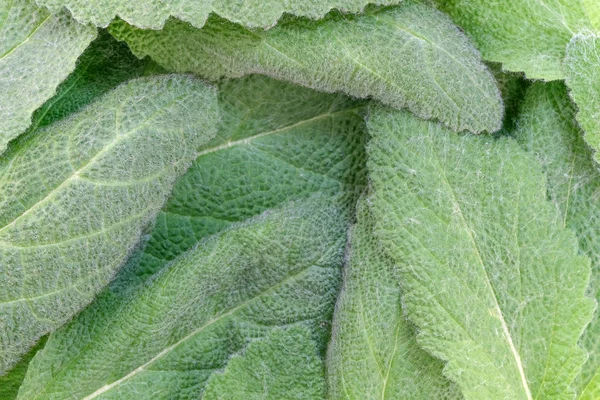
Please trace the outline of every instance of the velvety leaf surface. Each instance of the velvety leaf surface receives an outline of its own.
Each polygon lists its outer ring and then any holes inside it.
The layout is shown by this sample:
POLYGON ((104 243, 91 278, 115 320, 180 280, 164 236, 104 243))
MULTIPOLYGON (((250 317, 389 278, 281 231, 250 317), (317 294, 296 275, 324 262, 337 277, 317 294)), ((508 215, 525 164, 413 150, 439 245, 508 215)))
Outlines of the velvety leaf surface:
POLYGON ((137 27, 157 30, 162 28, 166 20, 171 16, 187 22, 198 28, 202 28, 211 12, 224 18, 248 27, 259 28, 269 28, 275 25, 279 19, 284 13, 316 19, 321 18, 331 10, 336 9, 343 12, 360 12, 369 3, 384 5, 399 3, 403 0, 296 0, 292 1, 282 0, 179 0, 166 2, 157 0, 138 0, 134 2, 123 0, 35 0, 41 5, 46 6, 56 12, 65 7, 80 21, 106 27, 117 15, 137 27))
POLYGON ((55 95, 33 114, 31 126, 28 128, 28 132, 37 132, 40 128, 65 117, 77 111, 101 95, 113 89, 125 81, 142 76, 163 72, 162 68, 148 58, 139 59, 133 55, 125 44, 117 41, 105 30, 99 30, 98 36, 83 53, 78 60, 76 68, 58 87, 55 95))
MULTIPOLYGON (((542 164, 547 177, 548 195, 562 215, 563 225, 573 230, 578 236, 581 251, 592 259, 592 275, 590 291, 594 299, 600 299, 600 235, 597 228, 600 221, 600 209, 597 202, 600 197, 600 175, 592 159, 592 153, 583 140, 582 132, 575 121, 575 110, 568 97, 566 89, 563 83, 542 84, 536 83, 527 92, 515 136, 522 146, 535 154, 542 164)), ((580 378, 576 382, 578 399, 593 400, 600 398, 600 321, 597 309, 594 317, 581 339, 581 344, 588 353, 588 358, 582 369, 580 378)))
POLYGON ((466 399, 573 399, 572 384, 587 356, 577 343, 594 310, 594 301, 585 296, 590 274, 589 258, 578 254, 577 240, 572 232, 562 226, 560 214, 546 198, 545 180, 538 161, 519 147, 513 139, 469 136, 453 134, 437 124, 418 119, 408 113, 376 108, 368 121, 372 140, 368 149, 370 178, 373 186, 372 209, 376 224, 375 235, 381 239, 387 252, 399 267, 406 311, 419 330, 418 341, 423 348, 447 362, 444 373, 458 384, 466 399))
POLYGON ((325 390, 325 381, 323 377, 323 362, 318 353, 316 344, 311 338, 311 331, 304 326, 300 325, 285 329, 273 329, 266 338, 257 340, 249 344, 243 355, 236 355, 232 357, 223 373, 213 374, 207 384, 207 389, 202 398, 207 400, 220 399, 259 400, 301 399, 310 400, 324 398, 325 390))
POLYGON ((62 12, 53 16, 45 10, 37 7, 32 0, 0 1, 0 94, 0 153, 6 149, 8 142, 24 132, 30 124, 32 113, 54 95, 57 87, 73 70, 77 59, 97 34, 95 28, 78 24, 69 17, 67 13, 62 12))
MULTIPOLYGON (((223 83, 219 94, 222 122, 216 137, 200 148, 200 155, 175 187, 170 199, 159 214, 145 247, 134 255, 111 286, 73 322, 53 335, 42 353, 32 362, 20 398, 60 398, 62 394, 73 391, 75 397, 82 397, 96 390, 107 382, 102 376, 116 374, 115 381, 126 373, 115 372, 113 366, 122 362, 134 364, 145 350, 140 346, 117 360, 114 352, 98 353, 90 350, 105 342, 127 313, 122 310, 139 301, 136 294, 161 271, 171 262, 178 263, 185 251, 228 229, 241 229, 239 225, 292 201, 301 202, 319 193, 346 210, 353 206, 358 193, 364 190, 364 123, 362 115, 363 104, 341 95, 326 94, 259 76, 253 76, 223 83), (95 357, 104 357, 102 363, 94 362, 95 357), (98 366, 92 370, 86 369, 91 363, 98 366)), ((173 384, 160 393, 167 397, 198 398, 211 375, 226 367, 224 377, 216 378, 218 386, 244 372, 248 361, 235 361, 239 366, 227 368, 230 356, 243 353, 251 340, 260 339, 262 344, 252 350, 263 354, 274 339, 265 339, 272 329, 287 329, 285 324, 305 320, 315 343, 297 344, 301 350, 316 347, 321 360, 329 337, 331 316, 340 281, 341 258, 334 269, 318 269, 307 274, 318 279, 302 290, 304 283, 293 283, 289 296, 265 305, 276 320, 259 328, 253 322, 248 329, 233 323, 213 334, 206 333, 196 338, 200 351, 181 357, 181 362, 164 369, 164 380, 174 375, 173 384), (300 317, 287 317, 276 310, 289 306, 304 307, 311 312, 300 317), (292 294, 303 290, 307 292, 295 301, 292 294)), ((224 296, 234 296, 236 292, 225 272, 239 277, 235 284, 241 290, 249 290, 259 282, 259 277, 240 270, 242 266, 227 268, 215 261, 214 265, 198 264, 194 281, 215 275, 215 279, 224 281, 213 291, 224 296)), ((323 215, 318 206, 313 210, 323 222, 340 227, 348 222, 348 217, 340 214, 341 222, 332 215, 323 215)), ((261 264, 263 257, 285 257, 280 250, 264 250, 251 264, 261 264)), ((161 328, 166 335, 192 323, 183 317, 177 323, 161 328)), ((194 307, 206 300, 198 298, 180 301, 193 301, 194 307)), ((342 253, 345 239, 341 238, 337 252, 342 253)), ((277 211, 284 220, 291 211, 277 211)), ((275 382, 285 382, 285 376, 273 377, 275 382)), ((278 364, 265 364, 266 372, 278 364)), ((324 385, 325 379, 321 370, 321 382, 314 385, 324 385)), ((275 343, 286 343, 286 335, 275 343)), ((302 355, 312 361, 313 353, 302 355)), ((285 370, 285 375, 296 376, 293 372, 285 370)), ((275 271, 275 264, 264 273, 275 271)), ((205 318, 204 312, 193 318, 205 318)), ((156 311, 157 318, 167 318, 156 311)), ((155 379, 148 375, 141 380, 155 379)), ((275 227, 284 223, 273 221, 275 227)), ((183 285, 191 279, 181 279, 183 285)))
POLYGON ((594 157, 596 161, 600 160, 597 152, 600 148, 600 39, 593 35, 577 35, 569 43, 565 65, 567 77, 566 83, 570 90, 570 95, 578 107, 577 120, 585 132, 584 139, 594 151, 594 157))
POLYGON ((0 360, 0 371, 5 372, 42 335, 60 326, 91 301, 98 292, 112 277, 138 241, 142 229, 156 215, 173 186, 175 179, 182 174, 196 155, 196 149, 215 134, 218 117, 215 91, 200 80, 185 76, 174 76, 140 79, 121 86, 74 115, 44 128, 32 138, 9 152, 11 156, 0 161, 0 360))
MULTIPOLYGON (((9 158, 37 134, 41 131, 39 128, 63 118, 76 111, 100 95, 112 89, 128 79, 158 70, 158 66, 147 58, 143 60, 137 59, 129 50, 125 44, 118 42, 106 32, 101 30, 98 37, 79 58, 75 71, 58 87, 56 95, 34 113, 32 125, 28 129, 27 133, 20 136, 4 155, 9 158)), ((39 343, 5 375, 0 377, 0 399, 12 399, 16 398, 19 387, 25 375, 29 361, 45 343, 45 339, 39 343)))
POLYGON ((432 357, 417 345, 415 333, 402 311, 400 299, 401 292, 398 266, 385 255, 383 249, 373 234, 373 221, 364 199, 359 204, 357 214, 358 221, 351 231, 349 251, 345 268, 343 287, 336 306, 332 337, 328 352, 329 399, 372 399, 424 399, 458 399, 462 397, 457 387, 442 376, 442 363, 432 357))
POLYGON ((567 44, 574 34, 583 31, 600 28, 600 4, 595 0, 508 0, 497 1, 476 0, 436 0, 439 7, 450 15, 457 24, 463 28, 476 43, 483 56, 486 60, 503 63, 504 68, 511 71, 524 71, 529 79, 555 80, 565 78, 562 66, 567 44))
POLYGON ((436 118, 455 130, 495 131, 500 128, 503 110, 499 92, 491 75, 468 40, 443 13, 412 0, 406 0, 401 6, 394 8, 370 8, 362 16, 352 16, 333 13, 320 22, 288 18, 272 30, 250 30, 216 17, 211 17, 203 29, 196 29, 188 24, 174 20, 168 22, 162 31, 143 30, 135 28, 122 21, 115 22, 108 30, 120 40, 125 40, 136 55, 141 56, 149 55, 162 66, 178 72, 193 72, 213 80, 223 77, 237 77, 252 73, 260 73, 327 92, 341 91, 359 98, 371 97, 397 108, 407 108, 423 118, 436 118))
MULTIPOLYGON (((32 364, 19 398, 64 398, 65 393, 74 398, 97 399, 191 399, 200 397, 207 379, 230 362, 232 354, 243 353, 251 359, 257 346, 245 348, 248 342, 271 334, 273 329, 301 325, 312 327, 325 321, 337 293, 340 268, 343 258, 347 220, 331 195, 317 199, 300 201, 278 210, 272 210, 247 222, 235 225, 202 241, 189 252, 183 254, 130 296, 119 309, 110 310, 111 316, 105 325, 91 327, 102 332, 81 348, 80 341, 86 341, 88 325, 72 326, 53 338, 33 361, 48 363, 42 371, 46 376, 54 375, 55 379, 49 382, 34 373, 40 369, 32 364), (58 369, 60 361, 49 354, 58 347, 62 348, 64 357, 71 358, 58 369)), ((262 359, 253 369, 265 365, 266 370, 275 371, 284 376, 271 379, 279 383, 293 371, 276 369, 280 362, 276 343, 264 343, 272 357, 262 359)), ((273 393, 274 398, 303 398, 285 393, 303 392, 307 388, 288 381, 273 393)), ((314 359, 316 344, 305 344, 301 346, 314 359)), ((239 373, 239 361, 234 357, 231 368, 239 373)), ((313 328, 311 341, 319 339, 313 328)), ((324 387, 325 376, 321 375, 322 382, 314 385, 324 387)))

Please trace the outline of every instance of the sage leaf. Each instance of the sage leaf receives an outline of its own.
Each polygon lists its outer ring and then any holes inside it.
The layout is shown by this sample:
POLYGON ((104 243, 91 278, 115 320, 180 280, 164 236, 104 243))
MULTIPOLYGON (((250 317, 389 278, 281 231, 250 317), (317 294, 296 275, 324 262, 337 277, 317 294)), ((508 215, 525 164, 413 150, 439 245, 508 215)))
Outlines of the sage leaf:
POLYGON ((567 75, 566 83, 570 90, 570 94, 579 109, 576 117, 579 124, 584 131, 584 139, 594 151, 594 157, 596 161, 600 160, 599 156, 596 154, 600 147, 600 101, 599 97, 600 93, 600 40, 594 35, 578 35, 573 38, 569 44, 565 61, 565 67, 567 75))
POLYGON ((197 28, 202 28, 211 13, 248 27, 266 29, 274 26, 284 13, 316 19, 321 18, 331 10, 336 9, 342 12, 359 12, 370 3, 385 5, 396 4, 403 0, 325 0, 317 2, 309 0, 296 0, 292 2, 284 0, 246 0, 242 2, 231 0, 197 0, 162 2, 154 0, 137 0, 133 2, 122 0, 36 0, 39 4, 47 7, 55 13, 67 7, 77 20, 86 23, 92 23, 97 26, 106 27, 117 15, 137 27, 157 30, 161 29, 168 18, 173 17, 189 23, 197 28))
POLYGON ((71 117, 46 127, 0 162, 0 274, 0 373, 6 371, 43 335, 59 327, 90 302, 110 280, 138 241, 142 230, 160 209, 173 186, 175 179, 184 172, 196 154, 196 149, 215 134, 218 117, 215 91, 200 80, 184 76, 169 76, 134 80, 119 87, 71 117))
MULTIPOLYGON (((596 300, 600 299, 600 237, 595 225, 600 219, 600 211, 597 206, 597 200, 600 195, 600 175, 592 157, 592 152, 585 143, 581 130, 575 120, 576 111, 569 99, 566 89, 562 81, 550 84, 536 83, 527 91, 515 133, 515 137, 523 147, 534 154, 540 160, 547 178, 548 195, 562 216, 562 225, 576 232, 579 242, 581 251, 592 259, 592 272, 589 292, 596 300)), ((583 335, 580 342, 589 355, 575 384, 579 400, 592 400, 600 397, 600 356, 598 352, 600 345, 600 323, 598 309, 583 335)))
MULTIPOLYGON (((260 226, 275 213, 271 224, 279 230, 297 207, 305 211, 294 217, 294 224, 332 224, 332 228, 341 230, 335 240, 335 261, 330 268, 310 267, 308 262, 284 268, 314 268, 306 276, 314 277, 310 284, 293 281, 287 286, 290 294, 264 303, 267 308, 260 312, 251 307, 240 311, 234 322, 219 322, 215 335, 207 332, 190 339, 204 350, 187 354, 160 378, 158 372, 137 379, 161 382, 175 377, 162 393, 166 397, 188 394, 199 397, 214 374, 237 375, 242 365, 227 367, 232 357, 245 366, 244 353, 271 348, 271 343, 285 343, 287 339, 269 340, 271 329, 290 329, 304 324, 311 333, 312 343, 299 344, 314 365, 314 347, 322 365, 329 334, 333 306, 339 287, 345 232, 357 194, 365 190, 365 125, 362 113, 365 105, 338 94, 326 94, 260 76, 251 76, 222 83, 219 94, 221 121, 217 136, 199 148, 199 156, 175 187, 170 198, 159 214, 144 247, 134 254, 111 285, 69 325, 53 334, 42 352, 32 362, 20 393, 21 399, 57 397, 76 388, 72 396, 85 397, 96 391, 110 380, 117 381, 139 366, 144 353, 160 352, 157 347, 144 349, 144 345, 110 342, 119 349, 105 353, 96 352, 129 315, 128 307, 147 301, 139 298, 141 291, 188 256, 185 252, 224 240, 218 235, 237 235, 260 226), (261 320, 274 313, 270 323, 244 322, 247 316, 261 320), (291 316, 284 311, 290 306, 299 311, 291 316), (250 349, 256 339, 264 343, 250 349), (104 357, 118 357, 104 363, 104 357), (89 370, 89 362, 98 366, 89 370), (123 354, 119 346, 129 349, 123 354), (309 200, 318 195, 322 200, 309 200)), ((230 293, 232 302, 240 291, 252 290, 262 282, 252 269, 234 261, 235 250, 223 242, 221 261, 204 259, 193 267, 194 278, 183 279, 184 284, 212 286, 215 296, 230 293), (216 286, 202 282, 214 275, 216 286), (234 263, 226 269, 223 262, 234 263)), ((311 231, 314 238, 290 232, 288 237, 274 233, 267 238, 276 248, 254 252, 255 240, 235 240, 236 245, 257 269, 269 274, 283 271, 277 260, 295 259, 294 250, 287 250, 287 241, 297 241, 298 250, 306 240, 328 242, 319 231, 311 231), (265 255, 273 264, 263 264, 265 255)), ((184 316, 167 326, 164 318, 180 318, 170 313, 152 312, 165 337, 180 332, 178 326, 188 326, 198 319, 209 318, 210 310, 196 308, 214 301, 190 287, 189 297, 172 297, 172 306, 185 303, 199 311, 188 319, 184 316)), ((111 389, 111 395, 128 397, 129 379, 111 389)), ((277 382, 285 381, 285 375, 296 376, 292 371, 287 370, 272 378, 277 382)), ((314 381, 315 388, 325 387, 324 371, 319 367, 320 381, 314 381)), ((273 363, 251 367, 272 370, 278 361, 273 363)), ((143 337, 150 343, 155 330, 149 330, 143 337)), ((152 395, 153 386, 141 391, 143 397, 152 395)), ((215 385, 222 385, 231 378, 221 377, 215 385)), ((305 257, 316 256, 307 248, 305 257)), ((302 390, 297 395, 316 393, 302 390)))
POLYGON ((289 18, 269 31, 247 29, 216 17, 211 17, 203 29, 197 29, 181 21, 171 20, 161 31, 141 30, 120 21, 110 26, 109 31, 120 40, 126 41, 134 53, 140 57, 148 55, 165 68, 180 72, 193 72, 212 80, 222 77, 238 77, 253 73, 258 73, 328 92, 342 91, 358 98, 372 97, 396 108, 406 108, 424 118, 436 118, 454 130, 468 130, 475 133, 498 130, 501 125, 503 106, 495 81, 468 40, 443 13, 415 1, 407 0, 401 6, 394 8, 370 8, 362 15, 356 16, 334 13, 318 22, 289 18))
POLYGON ((587 356, 577 343, 593 313, 595 301, 585 296, 590 276, 590 260, 579 254, 575 234, 563 227, 561 215, 546 198, 545 180, 539 161, 520 148, 515 140, 508 138, 477 137, 452 134, 438 124, 421 120, 407 113, 378 108, 371 112, 369 127, 372 138, 368 150, 368 169, 373 188, 371 200, 375 224, 375 235, 380 238, 388 254, 399 266, 403 291, 403 302, 409 317, 417 325, 419 345, 446 363, 444 374, 459 385, 466 399, 572 399, 575 393, 571 386, 587 356))
POLYGON ((418 347, 415 332, 403 313, 400 300, 401 288, 397 265, 388 258, 373 233, 373 220, 365 200, 361 198, 357 212, 357 222, 350 233, 349 255, 346 263, 342 291, 339 297, 334 318, 333 331, 328 353, 329 399, 448 399, 458 399, 462 398, 459 390, 442 375, 443 364, 418 347))
POLYGON ((54 15, 36 6, 33 0, 16 0, 0 2, 0 94, 0 148, 0 155, 4 152, 9 142, 25 131, 30 124, 32 113, 54 95, 57 86, 73 71, 77 59, 97 34, 96 29, 88 26, 81 25, 74 21, 64 12, 54 15))
POLYGON ((502 63, 504 69, 511 71, 524 71, 529 79, 556 80, 565 78, 562 65, 567 45, 575 33, 600 29, 600 9, 596 0, 507 0, 490 2, 485 0, 435 0, 440 8, 451 16, 455 22, 464 29, 475 42, 485 60, 502 63))

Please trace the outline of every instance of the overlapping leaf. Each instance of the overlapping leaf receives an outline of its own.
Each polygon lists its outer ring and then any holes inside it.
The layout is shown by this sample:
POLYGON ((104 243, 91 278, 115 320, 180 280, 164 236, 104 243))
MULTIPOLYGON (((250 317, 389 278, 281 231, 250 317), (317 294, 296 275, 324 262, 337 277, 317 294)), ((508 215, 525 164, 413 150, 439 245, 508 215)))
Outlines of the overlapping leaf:
POLYGON ((570 90, 571 96, 578 106, 577 121, 585 132, 584 137, 586 142, 594 149, 596 162, 600 159, 596 152, 600 149, 600 40, 594 35, 578 35, 572 39, 568 47, 567 56, 565 60, 565 66, 567 78, 566 82, 570 90))
POLYGON ((480 56, 461 32, 441 12, 411 0, 396 8, 370 8, 362 16, 351 16, 335 13, 318 22, 288 18, 273 29, 266 31, 250 30, 215 17, 211 18, 203 29, 196 29, 185 23, 175 20, 168 22, 162 31, 140 30, 121 21, 111 25, 110 30, 118 39, 125 40, 138 56, 149 55, 162 66, 180 72, 194 72, 213 80, 223 77, 237 77, 252 73, 260 73, 327 92, 341 91, 360 98, 372 97, 397 108, 406 107, 423 118, 436 118, 455 130, 494 131, 500 128, 502 116, 502 105, 498 90, 492 77, 480 60, 480 56))
MULTIPOLYGON (((592 261, 592 275, 590 292, 596 299, 600 299, 600 235, 597 227, 600 220, 600 209, 597 202, 600 197, 600 175, 592 159, 592 153, 585 143, 580 130, 575 121, 575 110, 569 100, 565 86, 561 83, 546 84, 534 84, 527 93, 515 135, 524 148, 534 153, 541 162, 547 177, 548 195, 560 211, 563 219, 563 225, 573 230, 578 236, 581 251, 588 255, 592 261)), ((579 400, 592 400, 600 398, 600 356, 598 352, 600 345, 600 321, 597 309, 593 319, 581 339, 581 343, 588 354, 588 358, 576 383, 579 400)))
POLYGON ((38 129, 58 120, 62 119, 79 110, 103 94, 113 89, 122 83, 134 78, 163 72, 159 66, 148 58, 139 59, 133 55, 125 44, 117 41, 104 30, 100 30, 98 36, 83 53, 78 60, 76 69, 58 87, 55 95, 33 114, 32 123, 27 130, 35 135, 38 129))
POLYGON ((509 0, 497 1, 475 0, 436 0, 442 10, 446 11, 474 40, 486 60, 503 63, 504 68, 511 71, 524 71, 528 78, 535 79, 553 80, 565 78, 562 65, 567 45, 574 34, 595 29, 600 31, 600 6, 596 0, 509 0))
MULTIPOLYGON (((81 108, 100 95, 112 89, 127 80, 160 69, 148 59, 139 60, 130 53, 126 45, 118 42, 107 33, 101 31, 99 36, 81 56, 74 71, 57 89, 57 94, 33 114, 33 121, 26 134, 18 139, 21 146, 37 134, 40 128, 65 117, 81 108)), ((29 361, 44 344, 45 339, 13 367, 7 374, 0 377, 0 399, 14 399, 26 372, 29 361)), ((12 157, 12 151, 18 151, 17 146, 13 146, 5 157, 12 157)))
POLYGON ((234 399, 247 400, 279 400, 284 398, 291 400, 312 400, 325 398, 325 380, 323 376, 324 367, 323 360, 319 357, 316 344, 311 338, 311 331, 304 326, 300 325, 285 329, 273 329, 266 338, 257 340, 249 344, 243 355, 235 355, 229 362, 223 373, 213 374, 207 384, 206 390, 202 398, 206 400, 234 399))
MULTIPOLYGON (((109 310, 112 318, 104 325, 74 323, 65 331, 50 339, 46 347, 36 357, 32 363, 45 361, 44 375, 36 376, 39 365, 31 365, 19 398, 60 398, 65 392, 74 398, 103 399, 199 397, 209 376, 229 363, 231 354, 243 352, 248 342, 271 334, 273 329, 301 325, 313 326, 325 321, 337 291, 345 239, 346 220, 331 197, 318 200, 305 200, 239 225, 235 225, 203 241, 191 251, 179 257, 150 282, 131 295, 120 308, 108 310, 97 310, 100 317, 109 310), (62 348, 62 357, 56 358, 50 355, 62 348), (84 346, 80 341, 87 341, 88 328, 93 338, 84 346)), ((280 360, 274 355, 261 360, 254 370, 262 365, 282 375, 294 374, 293 370, 276 370, 280 360)), ((311 359, 317 357, 316 344, 302 344, 311 359)), ((304 398, 284 392, 270 393, 273 398, 304 398)), ((313 384, 324 388, 324 374, 311 372, 322 380, 313 384)), ((239 366, 230 366, 244 375, 239 366)), ((318 340, 313 330, 311 340, 318 340)), ((319 399, 325 395, 320 389, 319 399)))
POLYGON ((434 359, 417 345, 415 333, 402 312, 400 300, 400 279, 396 265, 385 255, 373 232, 373 222, 363 198, 358 207, 358 221, 352 230, 347 263, 345 268, 343 288, 338 300, 334 319, 333 332, 328 354, 329 398, 334 399, 449 399, 461 398, 460 391, 442 376, 442 362, 434 359))
POLYGON ((42 335, 58 327, 86 305, 111 278, 138 240, 142 229, 161 207, 175 180, 195 157, 197 148, 215 134, 218 116, 215 91, 197 79, 174 75, 135 80, 116 89, 72 117, 43 128, 28 140, 17 141, 0 164, 0 370, 4 373, 42 335))
POLYGON ((155 398, 216 393, 258 393, 258 384, 248 371, 271 371, 268 388, 274 398, 314 398, 318 393, 322 398, 325 382, 322 359, 329 332, 333 304, 339 288, 340 270, 350 209, 358 192, 364 190, 364 123, 361 112, 363 105, 340 95, 325 94, 258 76, 225 83, 221 88, 220 101, 223 120, 216 138, 202 147, 198 159, 177 185, 159 216, 145 248, 133 257, 112 286, 71 324, 52 335, 44 351, 33 360, 20 395, 24 399, 36 397, 53 398, 70 391, 74 397, 87 397, 109 383, 110 387, 103 397, 129 398, 134 389, 143 397, 155 398), (306 387, 307 378, 298 379, 296 370, 280 369, 292 361, 265 356, 263 365, 256 362, 257 354, 279 354, 287 349, 302 351, 291 356, 309 360, 304 372, 313 377, 311 387, 306 387), (286 346, 305 334, 308 329, 312 341, 286 346), (181 336, 192 334, 183 345, 170 348, 181 336), (116 337, 138 337, 136 343, 109 339, 116 337), (277 388, 286 387, 291 391, 284 395, 277 388), (245 298, 253 293, 257 296, 253 301, 245 298), (153 392, 158 384, 164 390, 153 392))
POLYGON ((242 2, 233 0, 182 0, 166 2, 155 0, 138 0, 134 2, 123 0, 36 0, 39 4, 47 7, 56 12, 65 7, 72 13, 77 20, 86 23, 92 23, 97 26, 106 27, 117 15, 137 27, 157 30, 162 28, 166 20, 171 16, 190 23, 197 28, 202 28, 208 17, 212 13, 234 22, 253 28, 268 28, 274 26, 280 17, 285 13, 317 19, 321 18, 333 8, 343 12, 359 12, 369 3, 384 5, 399 3, 403 0, 325 0, 321 1, 303 0, 288 1, 284 0, 246 0, 242 2))
POLYGON ((26 130, 30 123, 32 113, 46 101, 54 95, 56 88, 74 69, 76 60, 89 44, 96 36, 96 29, 76 23, 64 12, 53 16, 45 10, 37 7, 32 0, 0 1, 0 121, 0 154, 5 151, 7 143, 26 130))
POLYGON ((47 339, 47 336, 42 337, 36 345, 15 364, 8 373, 0 376, 0 399, 7 400, 16 399, 20 387, 23 381, 30 362, 37 352, 43 348, 47 339))
POLYGON ((577 343, 593 312, 594 302, 585 296, 590 274, 589 259, 579 255, 575 235, 562 226, 562 218, 546 197, 545 181, 538 160, 522 151, 514 140, 452 134, 437 124, 420 120, 406 113, 378 108, 371 113, 369 129, 373 137, 368 150, 370 178, 373 186, 372 209, 376 224, 375 235, 381 239, 388 253, 399 266, 403 290, 403 301, 409 316, 419 329, 418 341, 422 347, 447 362, 444 373, 458 384, 466 399, 572 399, 575 394, 571 386, 587 356, 577 343))

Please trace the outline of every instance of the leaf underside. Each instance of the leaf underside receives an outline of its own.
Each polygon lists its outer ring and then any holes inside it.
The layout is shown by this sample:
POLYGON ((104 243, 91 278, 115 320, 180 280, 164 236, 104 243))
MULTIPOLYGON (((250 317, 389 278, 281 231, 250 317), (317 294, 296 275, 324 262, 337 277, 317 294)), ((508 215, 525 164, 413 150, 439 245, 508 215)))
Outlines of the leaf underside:
MULTIPOLYGON (((525 149, 534 153, 541 163, 547 178, 548 195, 562 215, 564 225, 574 231, 578 237, 581 251, 592 259, 592 277, 589 291, 596 300, 600 299, 600 238, 597 227, 600 216, 598 201, 600 197, 600 175, 592 158, 592 153, 583 139, 582 133, 575 120, 575 109, 569 100, 564 83, 547 84, 536 83, 527 91, 515 133, 517 139, 525 149)), ((588 353, 588 358, 583 366, 580 376, 575 383, 579 400, 594 400, 600 398, 600 359, 598 352, 600 345, 600 321, 597 309, 581 340, 581 345, 588 353)))
POLYGON ((175 179, 183 173, 196 154, 195 149, 214 135, 218 118, 215 90, 198 80, 190 77, 173 75, 135 80, 119 87, 73 116, 43 128, 24 143, 15 143, 17 148, 8 152, 10 156, 0 161, 0 253, 0 371, 5 372, 42 335, 60 326, 91 301, 122 264, 140 236, 142 228, 156 215, 173 186, 175 179))
POLYGON ((506 70, 524 72, 531 79, 555 80, 565 78, 562 66, 566 47, 574 33, 600 28, 600 9, 596 0, 508 0, 498 1, 476 0, 435 0, 440 8, 451 16, 456 24, 463 28, 476 43, 484 58, 489 61, 500 62, 506 70))
POLYGON ((570 90, 570 94, 579 109, 576 117, 579 124, 584 131, 584 138, 587 143, 594 151, 594 157, 596 161, 600 160, 597 153, 600 148, 600 39, 593 35, 578 35, 573 38, 569 44, 565 61, 565 68, 567 77, 566 82, 570 90))
POLYGON ((402 312, 400 301, 400 280, 396 266, 384 253, 373 233, 373 221, 365 201, 361 198, 357 212, 357 224, 352 228, 349 250, 349 259, 346 263, 342 290, 338 298, 328 353, 329 399, 424 399, 457 399, 462 398, 456 386, 442 376, 442 362, 433 358, 417 345, 415 333, 402 312))
POLYGON ((398 4, 403 0, 324 0, 316 2, 311 0, 296 0, 292 2, 284 0, 246 0, 242 2, 231 0, 197 0, 161 2, 156 0, 137 0, 133 2, 121 0, 36 0, 38 4, 47 7, 55 13, 66 7, 79 22, 90 23, 105 28, 117 15, 136 27, 157 30, 161 29, 168 18, 173 17, 189 23, 197 28, 202 28, 211 13, 241 25, 253 28, 262 28, 266 29, 274 26, 284 13, 316 19, 320 19, 333 9, 343 12, 359 12, 370 3, 382 5, 398 4))
POLYGON ((340 95, 325 94, 258 76, 223 83, 220 92, 221 125, 215 138, 199 148, 199 157, 178 183, 159 215, 144 249, 136 253, 107 290, 73 322, 52 335, 46 348, 33 360, 19 398, 58 397, 67 390, 80 397, 117 398, 143 397, 168 398, 216 394, 216 387, 237 399, 242 383, 258 397, 257 379, 268 379, 272 398, 322 398, 325 385, 323 360, 334 302, 338 291, 349 210, 364 187, 364 123, 361 111, 365 105, 340 95), (264 364, 257 364, 256 354, 280 353, 284 344, 306 335, 309 330, 311 341, 296 344, 308 362, 306 373, 313 377, 311 387, 306 387, 306 379, 289 379, 299 373, 282 367, 293 364, 267 356, 264 364), (107 339, 135 336, 136 342, 107 339), (111 387, 101 396, 96 392, 108 383, 111 387), (190 338, 171 349, 183 334, 190 338), (276 388, 288 388, 286 396, 276 388), (259 376, 247 375, 254 370, 259 376))
POLYGON ((368 168, 373 188, 371 202, 376 225, 375 233, 392 259, 398 264, 403 285, 403 300, 409 317, 419 328, 418 341, 423 348, 447 362, 444 373, 459 385, 466 399, 571 399, 574 394, 571 385, 585 360, 585 353, 576 344, 592 315, 594 304, 585 294, 590 274, 589 258, 577 255, 577 242, 572 232, 563 228, 558 213, 547 200, 543 174, 537 160, 526 154, 513 139, 455 135, 435 123, 420 120, 404 112, 376 108, 370 113, 369 128, 372 138, 368 151, 368 168))
POLYGON ((193 72, 212 80, 222 77, 237 77, 253 73, 259 73, 327 92, 341 91, 359 98, 371 97, 396 108, 407 108, 423 118, 436 118, 454 130, 468 130, 475 133, 498 130, 501 124, 503 109, 499 93, 493 78, 468 40, 443 13, 412 0, 408 0, 394 8, 370 8, 360 16, 345 15, 334 13, 319 21, 289 18, 270 30, 249 30, 217 17, 211 17, 203 29, 196 29, 184 22, 170 20, 161 31, 141 30, 118 20, 108 28, 117 39, 126 41, 134 53, 140 57, 148 55, 165 68, 180 72, 193 72))
POLYGON ((0 94, 0 157, 6 148, 8 143, 25 131, 30 124, 33 112, 53 96, 58 85, 73 71, 77 59, 97 34, 95 28, 78 24, 64 12, 54 15, 34 5, 32 0, 15 0, 0 2, 0 94))

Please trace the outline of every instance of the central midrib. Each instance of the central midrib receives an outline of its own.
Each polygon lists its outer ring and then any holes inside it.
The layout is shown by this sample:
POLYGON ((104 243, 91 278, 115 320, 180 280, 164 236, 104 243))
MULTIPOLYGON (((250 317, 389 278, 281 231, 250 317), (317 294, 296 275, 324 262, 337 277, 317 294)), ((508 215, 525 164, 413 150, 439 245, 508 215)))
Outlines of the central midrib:
POLYGON ((233 141, 228 141, 222 144, 198 152, 197 157, 227 149, 239 145, 249 144, 256 139, 284 132, 325 118, 352 112, 364 108, 364 106, 360 106, 337 111, 324 113, 308 119, 302 120, 293 124, 284 127, 250 136, 245 138, 233 141))
POLYGON ((163 107, 157 110, 144 121, 134 128, 118 136, 107 145, 100 150, 93 156, 82 166, 71 173, 72 174, 57 186, 51 190, 41 199, 0 229, 0 233, 13 226, 21 219, 30 213, 40 205, 46 202, 56 193, 70 182, 74 180, 91 165, 110 150, 128 138, 140 129, 144 127, 156 117, 160 113, 177 101, 188 95, 186 93, 171 100, 163 107))
POLYGON ((472 231, 463 213, 455 193, 447 178, 446 173, 440 160, 438 154, 434 151, 435 156, 443 183, 447 186, 448 190, 457 209, 459 215, 477 258, 480 265, 486 278, 485 283, 491 293, 498 316, 504 335, 517 367, 522 385, 528 400, 534 400, 529 387, 520 355, 514 345, 511 334, 501 309, 493 286, 490 279, 478 246, 472 234, 472 231))
POLYGON ((233 314, 247 305, 269 292, 273 291, 298 277, 310 269, 314 265, 318 265, 318 263, 312 263, 305 267, 299 269, 299 271, 291 275, 260 292, 224 313, 217 316, 191 332, 172 345, 164 349, 145 363, 133 370, 123 377, 109 384, 105 385, 81 400, 91 400, 115 387, 146 369, 146 368, 184 343, 215 323, 233 314))

